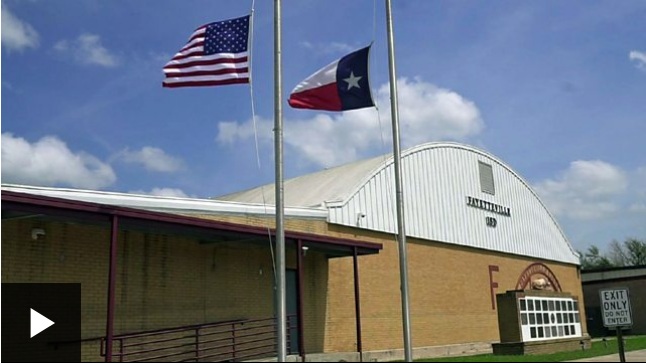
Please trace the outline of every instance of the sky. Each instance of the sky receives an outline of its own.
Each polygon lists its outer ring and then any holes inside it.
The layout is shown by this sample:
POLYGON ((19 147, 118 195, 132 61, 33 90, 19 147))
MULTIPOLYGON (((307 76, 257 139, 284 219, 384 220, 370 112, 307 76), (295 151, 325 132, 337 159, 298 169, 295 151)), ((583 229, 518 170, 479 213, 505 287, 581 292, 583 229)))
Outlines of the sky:
MULTIPOLYGON (((606 1, 418 1, 396 0, 392 7, 402 149, 430 141, 454 141, 472 145, 501 159, 527 181, 555 217, 576 250, 584 251, 592 244, 605 251, 610 242, 631 237, 646 240, 646 2, 640 0, 606 1)), ((10 183, 197 198, 209 198, 273 182, 274 52, 273 0, 255 3, 252 48, 252 85, 162 89, 162 67, 185 44, 193 30, 203 24, 249 14, 252 3, 238 0, 200 1, 139 0, 87 1, 2 0, 1 109, 2 183, 10 183)), ((392 151, 385 10, 384 1, 301 0, 282 2, 282 42, 285 179, 392 151), (377 107, 339 113, 291 109, 285 101, 293 87, 316 70, 372 42, 369 79, 377 107)))

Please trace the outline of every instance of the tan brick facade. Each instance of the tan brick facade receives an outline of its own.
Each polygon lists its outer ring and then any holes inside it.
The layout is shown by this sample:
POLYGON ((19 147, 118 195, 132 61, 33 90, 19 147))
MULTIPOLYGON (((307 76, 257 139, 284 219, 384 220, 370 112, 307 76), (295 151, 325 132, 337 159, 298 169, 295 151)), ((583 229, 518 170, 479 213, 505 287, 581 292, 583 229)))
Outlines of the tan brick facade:
MULTIPOLYGON (((273 316, 272 262, 269 247, 257 244, 207 243, 191 238, 148 232, 120 231, 119 240, 115 327, 115 334, 239 318, 263 318, 273 316)), ((499 339, 496 310, 491 307, 492 294, 515 289, 519 276, 527 266, 535 262, 543 262, 554 272, 564 290, 582 299, 581 283, 575 266, 409 238, 408 242, 409 282, 413 346, 418 347, 477 342, 493 342, 499 339), (491 274, 498 287, 492 291, 489 270, 491 264, 499 269, 491 274)), ((2 221, 2 282, 77 282, 82 284, 82 338, 87 339, 105 336, 109 236, 109 224, 97 225, 19 219, 2 221), (44 229, 48 232, 45 241, 31 241, 30 230, 35 227, 44 229)), ((363 351, 403 348, 398 250, 395 236, 329 224, 322 220, 308 219, 287 219, 285 225, 287 230, 383 244, 381 254, 359 257, 363 351)), ((305 347, 307 352, 357 351, 352 257, 327 259, 320 253, 312 252, 304 256, 303 302, 305 347)), ((272 227, 273 217, 222 215, 208 218, 257 226, 272 227)), ((98 343, 90 342, 83 345, 83 360, 100 360, 98 343)), ((290 248, 287 252, 287 268, 296 268, 295 250, 290 248)))
MULTIPOLYGON (((408 259, 411 323, 413 346, 418 347, 499 340, 497 313, 491 306, 492 291, 489 276, 489 265, 498 266, 498 272, 492 273, 493 279, 498 285, 493 294, 515 289, 519 276, 527 266, 537 261, 524 257, 514 256, 439 243, 422 242, 408 238, 408 259)), ((360 263, 363 337, 365 350, 403 348, 398 250, 396 241, 384 241, 384 250, 378 255, 362 257, 360 263)), ((354 349, 349 343, 354 335, 350 319, 353 315, 342 298, 351 287, 351 282, 330 275, 329 308, 328 333, 329 338, 326 342, 326 351, 344 351, 354 349)), ((581 284, 576 267, 543 261, 555 273, 563 289, 582 299, 581 284)), ((349 261, 336 260, 329 263, 331 275, 344 270, 340 265, 351 266, 349 261)), ((586 317, 580 316, 584 323, 586 317)))
MULTIPOLYGON (((273 316, 273 270, 269 248, 261 245, 223 243, 202 244, 197 240, 159 234, 145 234, 141 232, 123 231, 119 233, 116 291, 115 334, 127 333, 240 318, 267 318, 273 316)), ((94 226, 52 222, 44 223, 23 219, 2 221, 2 282, 59 282, 82 283, 82 339, 105 337, 107 304, 108 258, 110 237, 108 225, 94 226), (33 241, 30 235, 31 228, 41 228, 47 231, 45 240, 33 241)), ((327 262, 319 253, 309 253, 306 258, 309 266, 304 273, 304 301, 309 306, 321 306, 306 317, 305 334, 308 338, 308 349, 319 352, 323 349, 323 335, 319 325, 324 319, 325 299, 320 296, 325 293, 327 278, 327 262)), ((83 343, 83 360, 101 360, 98 341, 83 343)), ((294 250, 287 252, 287 268, 295 268, 294 250)))
MULTIPOLYGON (((580 276, 576 266, 437 242, 423 241, 408 237, 408 265, 412 338, 414 347, 420 347, 463 343, 499 341, 497 311, 491 307, 496 294, 515 289, 520 276, 529 265, 538 262, 545 264, 556 276, 563 291, 568 292, 584 305, 580 276), (497 266, 490 282, 489 266, 497 266), (491 282, 497 283, 497 288, 491 289, 491 282)), ((398 247, 395 236, 336 225, 314 220, 287 220, 284 225, 290 230, 383 244, 384 249, 377 255, 359 257, 362 338, 364 351, 403 348, 398 247)), ((327 307, 325 325, 325 352, 356 351, 356 337, 352 261, 351 257, 329 260, 329 281, 327 291, 327 307)), ((257 218, 228 216, 219 219, 234 222, 273 226, 273 219, 264 220, 257 218)), ((584 312, 581 308, 582 330, 587 333, 584 312)), ((305 312, 312 308, 306 303, 305 312)))

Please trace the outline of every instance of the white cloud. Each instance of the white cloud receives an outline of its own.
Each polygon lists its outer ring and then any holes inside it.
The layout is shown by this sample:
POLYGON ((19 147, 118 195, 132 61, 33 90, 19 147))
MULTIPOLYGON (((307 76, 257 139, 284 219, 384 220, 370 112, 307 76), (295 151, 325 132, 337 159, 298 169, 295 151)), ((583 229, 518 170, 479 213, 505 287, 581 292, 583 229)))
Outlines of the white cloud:
POLYGON ((39 35, 31 25, 19 19, 8 10, 6 4, 2 3, 1 16, 1 38, 2 46, 6 48, 9 51, 21 51, 26 48, 36 48, 39 43, 39 35))
POLYGON ((603 218, 621 211, 622 207, 622 201, 629 191, 629 175, 621 169, 606 162, 597 160, 589 161, 579 160, 571 163, 569 168, 561 173, 559 177, 542 181, 535 185, 534 188, 555 215, 578 220, 589 220, 603 218))
MULTIPOLYGON (((479 111, 475 104, 453 91, 441 88, 417 79, 410 81, 405 78, 398 80, 399 114, 402 142, 409 147, 430 140, 464 140, 476 135, 482 131, 484 124, 480 117, 479 111)), ((383 85, 378 92, 378 105, 387 105, 386 109, 389 123, 390 121, 390 98, 388 85, 383 85)))
POLYGON ((83 152, 73 153, 64 142, 54 136, 45 136, 33 144, 22 138, 15 137, 10 133, 2 133, 2 182, 47 186, 68 186, 78 188, 98 189, 114 183, 116 179, 115 173, 109 165, 90 155, 83 152))
POLYGON ((640 51, 634 50, 629 52, 629 60, 634 61, 637 67, 638 68, 646 71, 646 53, 640 51))
POLYGON ((147 170, 151 171, 172 173, 181 169, 183 165, 182 161, 178 158, 168 155, 162 149, 146 146, 141 149, 142 150, 132 151, 126 148, 117 155, 117 158, 128 163, 135 163, 143 165, 147 170))
POLYGON ((642 166, 642 167, 637 168, 636 172, 635 172, 637 184, 640 188, 640 192, 646 197, 646 166, 642 166))
POLYGON ((118 58, 114 55, 101 44, 100 36, 97 35, 84 33, 80 35, 77 39, 72 41, 64 40, 59 41, 54 45, 54 49, 58 52, 66 56, 69 56, 77 62, 81 64, 93 65, 97 65, 105 67, 116 67, 119 63, 118 58))
POLYGON ((635 195, 632 199, 632 203, 630 209, 631 211, 639 213, 640 212, 646 212, 646 165, 637 169, 633 175, 631 182, 631 186, 635 191, 635 195))
MULTIPOLYGON (((306 119, 284 120, 284 143, 296 149, 305 160, 320 166, 328 167, 355 160, 376 147, 381 148, 382 140, 389 145, 391 137, 391 117, 388 85, 382 85, 376 93, 376 103, 380 106, 381 128, 377 113, 374 108, 350 111, 337 114, 317 113, 306 119)), ((452 91, 440 88, 417 79, 410 81, 404 77, 398 81, 400 130, 403 146, 407 147, 429 141, 448 140, 465 140, 480 133, 483 127, 483 122, 475 104, 452 91)), ((232 122, 220 122, 217 141, 222 144, 231 144, 235 141, 249 139, 254 135, 252 121, 242 123, 232 122)), ((259 139, 264 142, 273 142, 273 120, 258 119, 259 139)))
POLYGON ((141 194, 157 196, 168 197, 188 198, 189 196, 184 192, 180 189, 174 188, 157 188, 157 187, 152 189, 152 190, 148 192, 140 190, 131 191, 127 193, 134 194, 141 194))
MULTIPOLYGON (((227 144, 231 145, 239 140, 246 140, 252 138, 254 135, 253 119, 248 121, 243 123, 239 123, 235 121, 223 121, 218 124, 218 134, 216 140, 219 144, 227 144)), ((272 140, 273 136, 272 129, 273 131, 273 120, 268 120, 258 116, 256 120, 259 138, 266 142, 272 140)))
POLYGON ((578 250, 584 251, 591 245, 602 246, 615 239, 620 240, 629 237, 646 237, 646 167, 642 166, 634 170, 626 170, 603 161, 579 161, 571 162, 569 167, 556 177, 547 179, 535 184, 534 187, 548 208, 555 216, 569 239, 578 250))

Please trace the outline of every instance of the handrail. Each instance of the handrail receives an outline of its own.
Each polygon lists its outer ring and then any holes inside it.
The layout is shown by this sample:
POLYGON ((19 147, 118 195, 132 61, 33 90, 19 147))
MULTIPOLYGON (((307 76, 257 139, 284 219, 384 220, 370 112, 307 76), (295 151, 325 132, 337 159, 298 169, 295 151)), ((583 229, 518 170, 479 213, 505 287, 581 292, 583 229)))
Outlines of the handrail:
POLYGON ((183 331, 192 330, 198 328, 210 328, 212 327, 230 325, 228 324, 243 322, 248 321, 248 319, 234 319, 232 320, 221 321, 201 324, 195 324, 164 329, 158 329, 138 332, 132 333, 127 333, 116 335, 115 334, 114 338, 129 338, 143 336, 153 335, 164 334, 176 331, 183 331))
MULTIPOLYGON (((238 319, 225 321, 191 325, 115 335, 112 354, 113 359, 123 362, 132 361, 198 361, 206 359, 211 362, 224 361, 237 361, 272 356, 276 354, 277 342, 276 317, 258 319, 238 319)), ((296 315, 287 315, 287 331, 296 326, 296 315)), ((100 356, 106 357, 106 349, 105 338, 101 337, 100 356)), ((288 334, 287 339, 288 347, 298 343, 288 334)))

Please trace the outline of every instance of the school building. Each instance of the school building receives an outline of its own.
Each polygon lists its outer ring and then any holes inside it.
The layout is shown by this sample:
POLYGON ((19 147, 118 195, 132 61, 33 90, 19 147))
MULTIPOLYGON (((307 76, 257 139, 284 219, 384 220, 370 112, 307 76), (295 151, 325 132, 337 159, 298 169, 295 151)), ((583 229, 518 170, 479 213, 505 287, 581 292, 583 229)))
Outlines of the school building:
MULTIPOLYGON (((95 191, 15 185, 2 185, 2 282, 81 283, 82 315, 81 343, 83 360, 251 360, 275 354, 274 277, 274 187, 269 185, 211 199, 174 198, 95 191)), ((529 353, 553 350, 554 344, 577 348, 588 339, 579 258, 556 221, 525 180, 502 161, 483 150, 457 143, 426 143, 401 152, 412 340, 415 357, 491 351, 492 344, 529 353)), ((287 265, 288 351, 298 359, 319 360, 321 353, 335 353, 347 360, 403 359, 402 312, 392 156, 382 156, 329 169, 285 181, 285 232, 287 265)))

